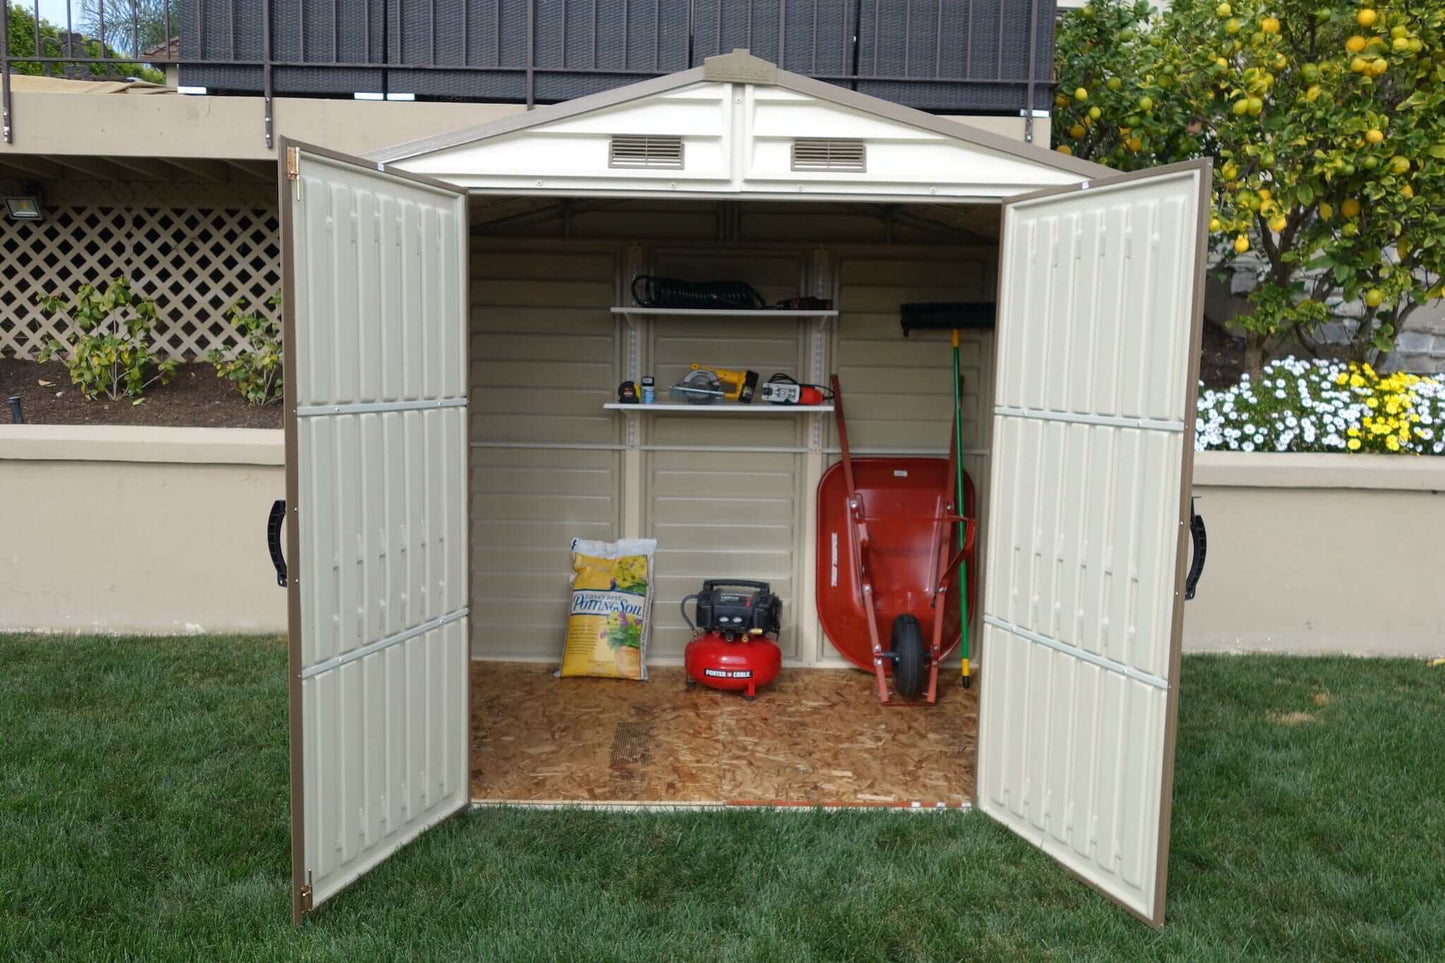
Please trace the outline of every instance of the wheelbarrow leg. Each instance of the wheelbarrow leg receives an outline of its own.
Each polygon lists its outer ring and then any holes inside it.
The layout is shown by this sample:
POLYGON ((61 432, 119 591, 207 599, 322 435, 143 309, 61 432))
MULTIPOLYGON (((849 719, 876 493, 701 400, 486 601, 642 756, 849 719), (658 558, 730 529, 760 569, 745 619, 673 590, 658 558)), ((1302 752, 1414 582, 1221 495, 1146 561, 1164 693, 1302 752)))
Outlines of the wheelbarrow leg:
POLYGON ((880 703, 890 702, 889 692, 883 662, 885 655, 881 646, 876 617, 871 582, 865 579, 862 584, 862 594, 864 599, 873 657, 873 664, 880 703))

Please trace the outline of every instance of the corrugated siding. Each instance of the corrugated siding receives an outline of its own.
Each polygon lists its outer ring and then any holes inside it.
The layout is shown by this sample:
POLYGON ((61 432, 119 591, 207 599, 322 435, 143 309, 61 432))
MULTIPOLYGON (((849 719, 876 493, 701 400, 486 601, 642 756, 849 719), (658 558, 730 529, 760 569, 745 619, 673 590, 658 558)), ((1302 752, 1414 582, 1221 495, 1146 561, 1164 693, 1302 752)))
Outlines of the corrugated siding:
POLYGON ((617 297, 618 255, 613 248, 525 249, 477 244, 471 258, 471 438, 488 446, 471 449, 473 603, 480 615, 474 622, 473 653, 491 658, 552 659, 560 654, 568 604, 569 546, 572 537, 608 539, 618 537, 621 457, 618 451, 540 446, 619 445, 621 421, 601 406, 615 396, 620 362, 619 328, 608 310, 617 297))
POLYGON ((655 657, 680 659, 689 636, 678 609, 681 596, 697 592, 705 579, 730 577, 766 580, 783 601, 783 629, 779 640, 786 658, 800 658, 796 586, 801 558, 801 457, 793 454, 715 454, 656 452, 649 455, 647 531, 659 541, 655 631, 652 652, 655 657))
POLYGON ((300 606, 297 673, 301 688, 301 795, 305 866, 318 904, 428 826, 463 805, 467 798, 466 619, 466 526, 465 199, 323 158, 303 154, 290 250, 295 288, 286 306, 295 318, 295 419, 299 552, 290 562, 300 606), (344 405, 450 400, 464 406, 387 412, 347 412, 344 405))
POLYGON ((1001 342, 985 609, 988 674, 981 706, 979 788, 981 808, 1146 918, 1163 919, 1156 897, 1163 774, 1172 763, 1165 746, 1171 679, 1182 461, 1190 440, 1188 372, 1196 265, 1199 182, 1196 170, 1017 204, 1005 214, 1000 326, 1001 342), (1117 420, 1144 418, 1154 421, 1133 427, 1117 420))

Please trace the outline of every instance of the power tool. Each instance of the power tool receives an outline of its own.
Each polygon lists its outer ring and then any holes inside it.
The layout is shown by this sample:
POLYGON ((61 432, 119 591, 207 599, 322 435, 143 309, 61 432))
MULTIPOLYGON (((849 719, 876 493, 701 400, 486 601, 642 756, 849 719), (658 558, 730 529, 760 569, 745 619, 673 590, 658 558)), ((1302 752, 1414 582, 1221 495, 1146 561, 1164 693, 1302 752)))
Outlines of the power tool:
POLYGON ((759 374, 751 370, 734 370, 694 363, 681 381, 672 385, 669 390, 672 397, 696 404, 711 404, 723 400, 746 404, 752 403, 757 386, 759 374))

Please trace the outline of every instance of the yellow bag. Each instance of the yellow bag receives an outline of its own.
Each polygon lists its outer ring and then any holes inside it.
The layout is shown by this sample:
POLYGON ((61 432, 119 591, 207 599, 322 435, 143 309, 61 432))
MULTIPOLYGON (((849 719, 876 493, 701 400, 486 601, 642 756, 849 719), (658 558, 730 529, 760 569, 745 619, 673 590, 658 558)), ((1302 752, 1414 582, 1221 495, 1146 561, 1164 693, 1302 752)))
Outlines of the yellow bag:
POLYGON ((571 605, 564 651, 558 676, 567 677, 582 676, 646 680, 645 656, 650 632, 652 601, 652 565, 656 547, 656 539, 631 539, 614 542, 574 539, 571 546, 573 571, 571 605))

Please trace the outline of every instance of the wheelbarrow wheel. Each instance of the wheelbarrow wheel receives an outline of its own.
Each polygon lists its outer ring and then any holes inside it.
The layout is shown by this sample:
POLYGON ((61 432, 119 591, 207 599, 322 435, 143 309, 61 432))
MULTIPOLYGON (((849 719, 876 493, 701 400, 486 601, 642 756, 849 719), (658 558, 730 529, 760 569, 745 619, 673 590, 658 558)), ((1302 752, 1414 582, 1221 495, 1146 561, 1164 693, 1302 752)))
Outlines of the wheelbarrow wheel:
POLYGON ((891 645, 894 656, 894 685, 900 695, 908 699, 916 699, 923 690, 926 673, 925 647, 921 625, 915 616, 908 614, 898 615, 893 624, 891 634, 891 645))

